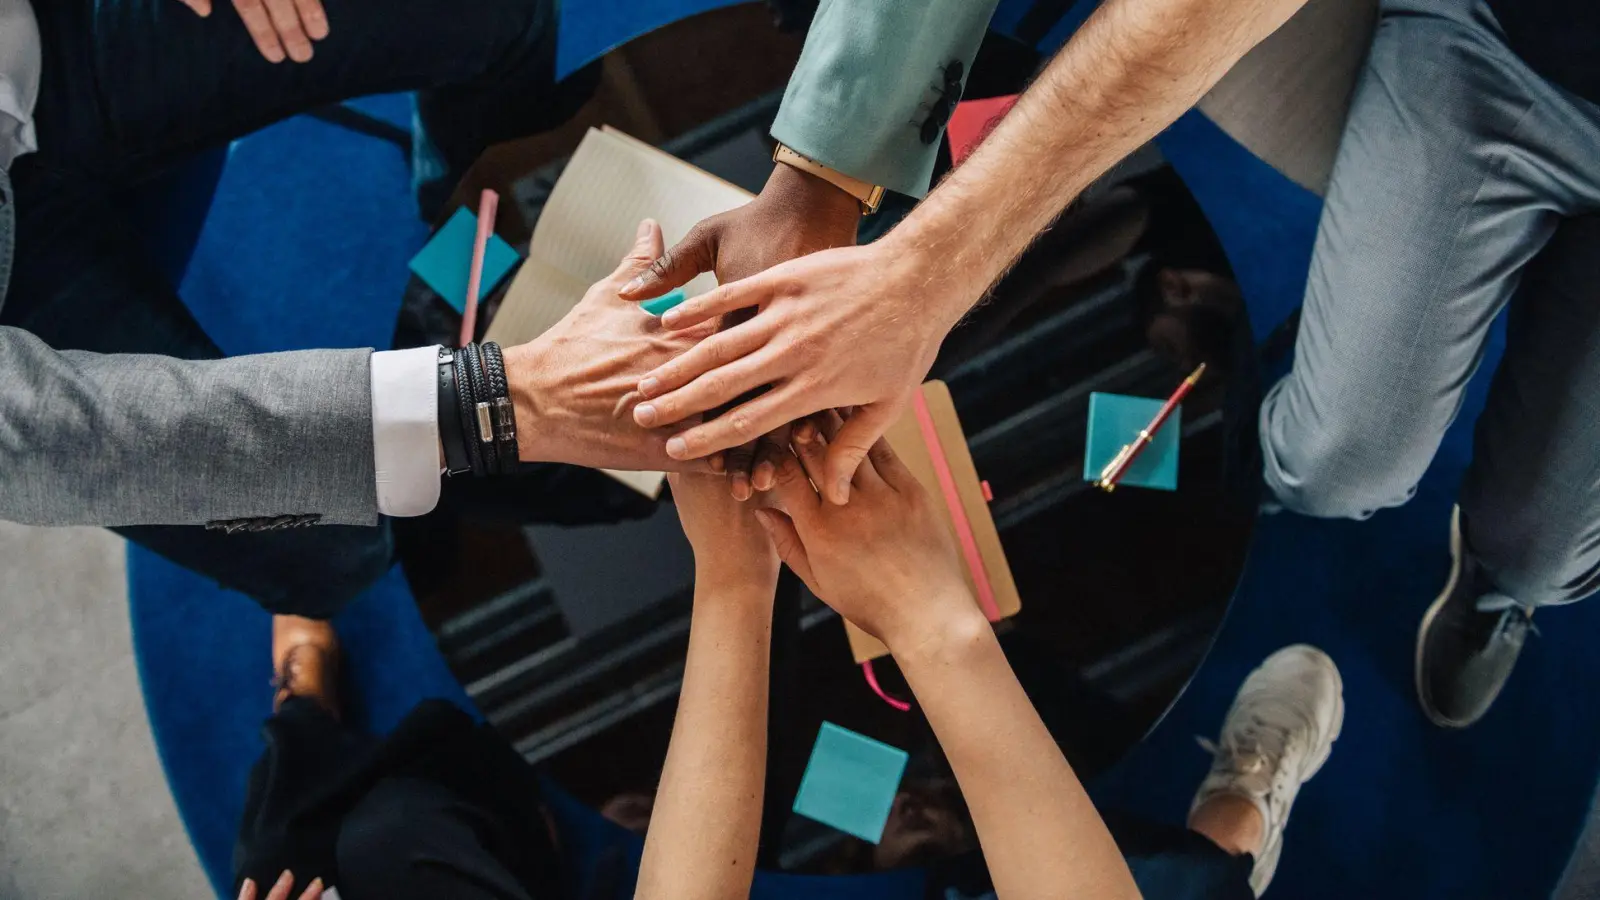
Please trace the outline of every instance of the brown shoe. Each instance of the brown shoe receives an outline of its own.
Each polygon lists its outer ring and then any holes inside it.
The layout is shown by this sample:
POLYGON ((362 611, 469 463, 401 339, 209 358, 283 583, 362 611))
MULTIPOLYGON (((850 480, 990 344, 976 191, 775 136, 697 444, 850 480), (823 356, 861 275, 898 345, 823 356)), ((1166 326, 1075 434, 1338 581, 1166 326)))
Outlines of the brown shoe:
POLYGON ((272 656, 275 675, 273 683, 277 690, 274 700, 275 712, 289 697, 302 697, 313 700, 337 718, 340 714, 336 691, 339 663, 339 643, 331 623, 294 616, 278 615, 273 618, 272 656))

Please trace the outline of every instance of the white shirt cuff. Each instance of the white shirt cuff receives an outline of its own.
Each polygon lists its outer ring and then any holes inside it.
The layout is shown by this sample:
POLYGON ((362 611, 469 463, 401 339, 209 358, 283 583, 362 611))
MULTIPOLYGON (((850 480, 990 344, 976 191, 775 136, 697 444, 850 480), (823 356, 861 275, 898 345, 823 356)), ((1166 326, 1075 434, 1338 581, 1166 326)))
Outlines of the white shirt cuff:
POLYGON ((437 370, 439 349, 438 345, 412 349, 376 352, 371 355, 372 419, 377 507, 382 514, 397 517, 419 516, 433 510, 440 496, 440 483, 437 370))

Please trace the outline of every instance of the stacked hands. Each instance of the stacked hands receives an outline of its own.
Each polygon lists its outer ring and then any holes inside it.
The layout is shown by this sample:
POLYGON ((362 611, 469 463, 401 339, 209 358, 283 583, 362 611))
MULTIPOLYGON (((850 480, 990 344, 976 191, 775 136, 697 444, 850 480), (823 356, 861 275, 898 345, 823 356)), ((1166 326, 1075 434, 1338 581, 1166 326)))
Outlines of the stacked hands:
POLYGON ((682 523, 695 553, 697 578, 752 588, 748 595, 770 601, 780 558, 830 607, 887 645, 898 658, 927 656, 954 642, 992 632, 966 587, 960 562, 947 529, 931 509, 929 496, 884 440, 874 444, 852 478, 852 502, 842 506, 826 503, 813 486, 823 474, 829 449, 849 423, 830 411, 796 425, 791 436, 794 450, 775 465, 774 489, 757 503, 744 503, 731 498, 722 477, 673 473, 669 478, 682 523))

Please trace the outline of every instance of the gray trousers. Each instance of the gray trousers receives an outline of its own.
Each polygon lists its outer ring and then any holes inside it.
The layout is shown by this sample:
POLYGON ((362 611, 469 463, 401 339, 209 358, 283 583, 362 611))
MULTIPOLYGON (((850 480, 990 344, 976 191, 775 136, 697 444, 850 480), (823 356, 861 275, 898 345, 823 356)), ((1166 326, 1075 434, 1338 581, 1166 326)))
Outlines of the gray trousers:
POLYGON ((1578 600, 1600 588, 1600 109, 1544 81, 1508 49, 1483 0, 1396 0, 1384 3, 1368 61, 1356 89, 1317 237, 1292 372, 1269 392, 1260 415, 1267 485, 1285 507, 1313 516, 1361 518, 1408 501, 1462 403, 1463 391, 1481 361, 1490 324, 1510 301, 1508 347, 1476 429, 1474 456, 1459 497, 1470 550, 1503 592, 1528 607, 1578 600))

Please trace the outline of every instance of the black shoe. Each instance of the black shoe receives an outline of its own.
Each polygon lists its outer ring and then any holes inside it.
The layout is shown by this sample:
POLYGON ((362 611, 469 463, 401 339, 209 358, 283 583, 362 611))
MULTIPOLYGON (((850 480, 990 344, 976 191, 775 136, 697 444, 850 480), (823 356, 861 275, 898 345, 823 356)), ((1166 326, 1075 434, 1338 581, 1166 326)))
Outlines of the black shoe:
POLYGON ((1488 710, 1509 678, 1532 625, 1529 612, 1498 592, 1463 547, 1459 508, 1452 513, 1451 528, 1452 570, 1444 589, 1427 611, 1419 628, 1415 664, 1415 678, 1419 701, 1427 717, 1438 726, 1463 729, 1479 720, 1488 710))

